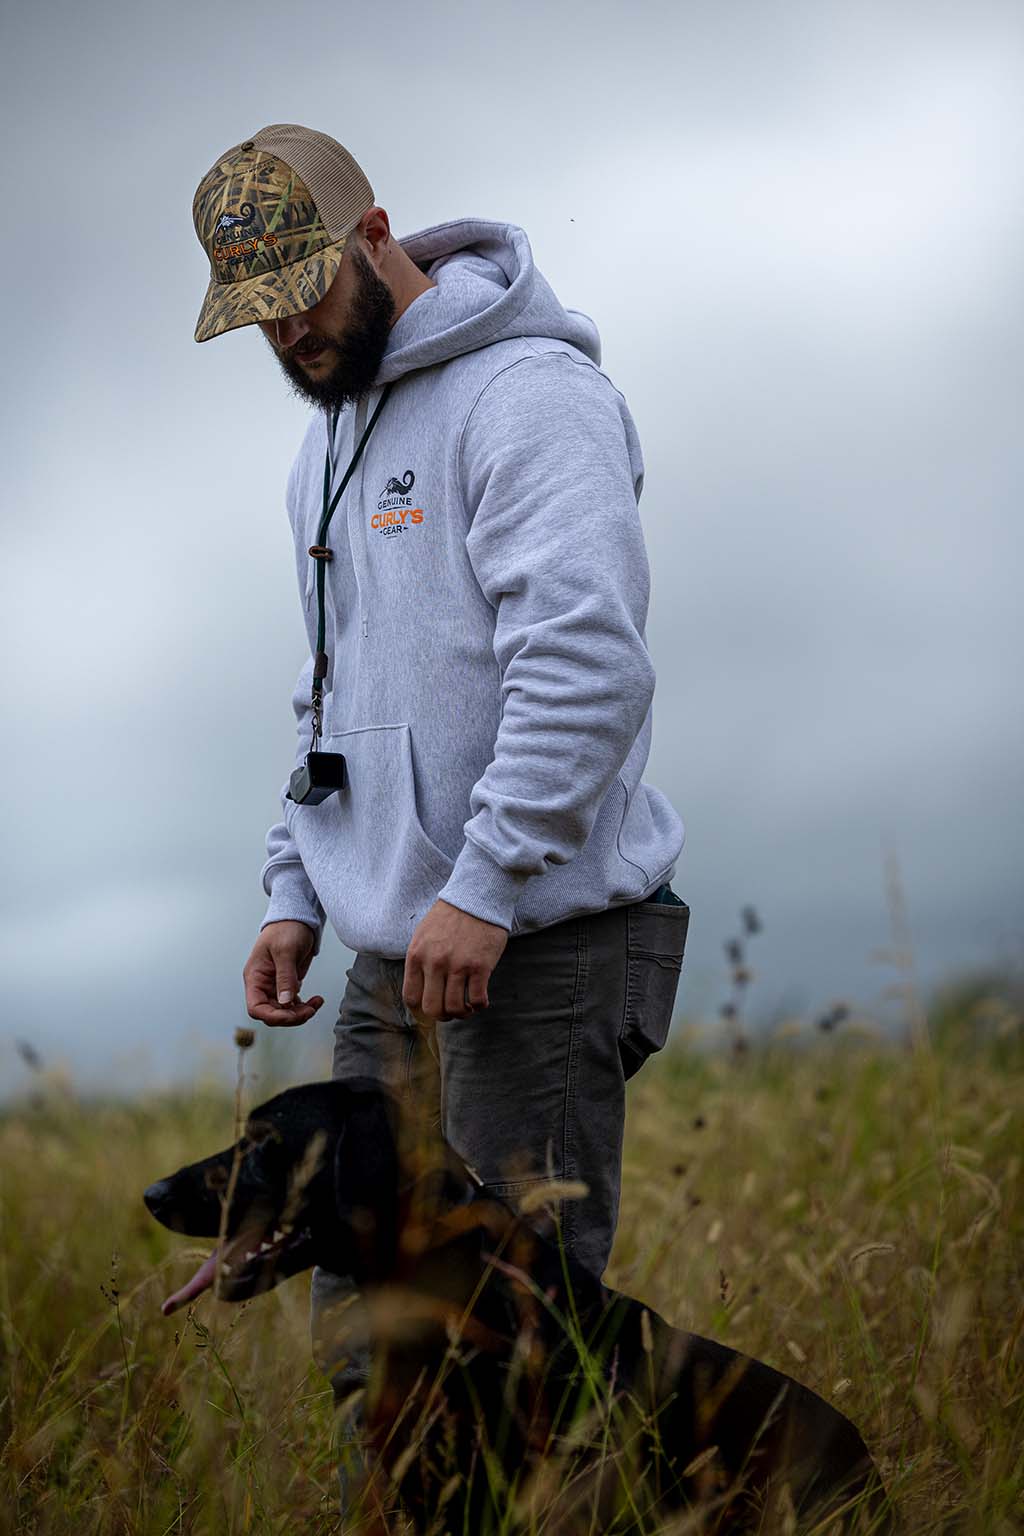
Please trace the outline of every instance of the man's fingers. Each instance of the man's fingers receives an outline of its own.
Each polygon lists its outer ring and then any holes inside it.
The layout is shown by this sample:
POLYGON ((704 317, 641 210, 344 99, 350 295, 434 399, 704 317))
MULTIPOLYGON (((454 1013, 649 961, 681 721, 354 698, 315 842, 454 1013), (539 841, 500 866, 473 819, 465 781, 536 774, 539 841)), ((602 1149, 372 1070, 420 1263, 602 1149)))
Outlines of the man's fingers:
POLYGON ((403 982, 402 998, 405 1005, 412 1010, 420 1010, 423 996, 424 976, 422 965, 415 959, 411 957, 407 957, 404 973, 403 982))
POLYGON ((489 1008, 488 984, 488 973, 477 970, 471 973, 468 979, 468 998, 470 1009, 474 1012, 489 1008))
POLYGON ((278 1004, 285 1007, 299 998, 299 979, 294 956, 291 954, 275 955, 276 975, 276 996, 278 1004))
POLYGON ((250 1016, 270 1027, 290 1027, 301 1026, 310 1020, 323 1004, 324 1000, 322 996, 315 996, 305 1001, 297 1000, 287 1006, 280 1006, 268 1001, 249 1009, 250 1016))
POLYGON ((442 1018, 459 1018, 466 1017, 471 1008, 466 999, 467 975, 466 971, 452 971, 448 973, 444 989, 443 1010, 442 1018))
POLYGON ((446 970, 443 964, 421 966, 418 962, 407 960, 402 996, 407 1009, 419 1020, 463 1018, 489 1007, 488 981, 489 971, 446 970))
POLYGON ((445 1016, 444 1005, 446 972, 438 966, 427 967, 425 973, 420 1010, 427 1019, 434 1020, 445 1016))
POLYGON ((275 1004, 274 973, 270 972, 267 976, 245 974, 245 1005, 250 1017, 259 1017, 256 1009, 275 1004))

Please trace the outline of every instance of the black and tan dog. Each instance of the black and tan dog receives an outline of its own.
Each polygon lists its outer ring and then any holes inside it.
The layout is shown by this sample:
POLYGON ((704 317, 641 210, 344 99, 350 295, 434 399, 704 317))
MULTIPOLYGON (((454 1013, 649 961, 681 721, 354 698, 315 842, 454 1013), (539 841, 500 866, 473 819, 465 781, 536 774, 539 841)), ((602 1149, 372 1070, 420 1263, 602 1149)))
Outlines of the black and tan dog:
POLYGON ((173 1230, 220 1241, 192 1279, 163 1305, 167 1314, 212 1287, 223 1300, 241 1301, 314 1264, 356 1279, 369 1313, 373 1368, 364 1406, 366 1433, 379 1472, 390 1478, 419 1530, 483 1533, 528 1528, 539 1515, 552 1533, 652 1531, 675 1519, 674 1529, 718 1534, 803 1529, 878 1532, 889 1529, 884 1492, 860 1435, 847 1419, 795 1380, 712 1341, 674 1329, 637 1301, 611 1291, 565 1255, 559 1244, 484 1191, 467 1165, 439 1138, 411 1125, 392 1098, 369 1080, 309 1085, 284 1092, 253 1112, 240 1143, 151 1186, 144 1195, 151 1213, 173 1230))

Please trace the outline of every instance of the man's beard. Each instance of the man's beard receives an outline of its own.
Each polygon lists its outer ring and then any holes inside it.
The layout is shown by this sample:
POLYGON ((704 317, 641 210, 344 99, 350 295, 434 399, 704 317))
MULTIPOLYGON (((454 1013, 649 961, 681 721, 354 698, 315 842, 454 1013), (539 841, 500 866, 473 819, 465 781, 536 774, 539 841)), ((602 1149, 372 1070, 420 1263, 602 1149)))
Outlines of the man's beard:
MULTIPOLYGON (((319 371, 315 378, 306 372, 298 361, 273 349, 295 395, 325 410, 338 410, 366 394, 374 383, 386 350, 396 308, 391 289, 379 276, 363 253, 357 249, 351 254, 358 282, 350 305, 350 319, 344 335, 340 337, 309 331, 302 341, 314 340, 336 355, 329 372, 319 371)), ((329 356, 321 354, 321 363, 329 361, 329 356)))

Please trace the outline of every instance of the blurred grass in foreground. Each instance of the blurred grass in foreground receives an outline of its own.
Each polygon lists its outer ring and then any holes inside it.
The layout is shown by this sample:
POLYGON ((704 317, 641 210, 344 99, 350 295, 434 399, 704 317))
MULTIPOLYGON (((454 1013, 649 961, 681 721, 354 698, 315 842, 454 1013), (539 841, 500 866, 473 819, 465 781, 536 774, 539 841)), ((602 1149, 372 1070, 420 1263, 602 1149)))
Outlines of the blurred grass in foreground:
MULTIPOLYGON (((695 1054, 677 1043, 641 1073, 631 1091, 621 1218, 609 1282, 647 1301, 671 1322, 712 1336, 804 1380, 854 1419, 878 1459, 907 1532, 1000 1536, 1024 1529, 1024 1389, 1021 1215, 1022 1022, 1009 1003, 970 989, 936 1009, 914 1046, 886 1044, 855 1026, 810 1041, 785 1038, 723 1054, 695 1054)), ((238 1308, 203 1299, 194 1311, 163 1321, 158 1302, 189 1274, 203 1248, 164 1231, 148 1216, 139 1197, 147 1182, 230 1141, 235 1118, 231 1094, 201 1090, 109 1105, 86 1104, 45 1083, 33 1102, 9 1108, 0 1119, 0 1444, 0 1529, 27 1533, 337 1532, 331 1395, 308 1362, 307 1275, 238 1308)), ((249 1097, 256 1102, 274 1090, 262 1082, 249 1097)))

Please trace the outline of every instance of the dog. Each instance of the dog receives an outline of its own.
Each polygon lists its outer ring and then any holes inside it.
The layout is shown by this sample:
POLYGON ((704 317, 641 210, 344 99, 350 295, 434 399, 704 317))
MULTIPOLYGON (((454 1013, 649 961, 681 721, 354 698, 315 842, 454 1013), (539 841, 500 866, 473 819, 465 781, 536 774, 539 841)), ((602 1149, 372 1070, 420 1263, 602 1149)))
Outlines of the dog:
POLYGON ((162 1304, 166 1316, 210 1289, 221 1299, 238 1303, 315 1264, 356 1281, 369 1317, 371 1375, 363 1406, 366 1440, 377 1476, 384 1476, 418 1531, 486 1532, 525 1529, 543 1511, 546 1529, 564 1536, 580 1531, 641 1532, 674 1518, 677 1529, 721 1535, 780 1529, 813 1517, 823 1532, 879 1532, 892 1530, 882 1481, 855 1426, 813 1392, 783 1374, 713 1341, 675 1329, 638 1301, 608 1289, 561 1248, 556 1215, 525 1217, 489 1193, 455 1151, 372 1080, 353 1079, 292 1088, 252 1111, 240 1142, 151 1185, 143 1196, 151 1215, 173 1230, 218 1242, 191 1280, 162 1304))

